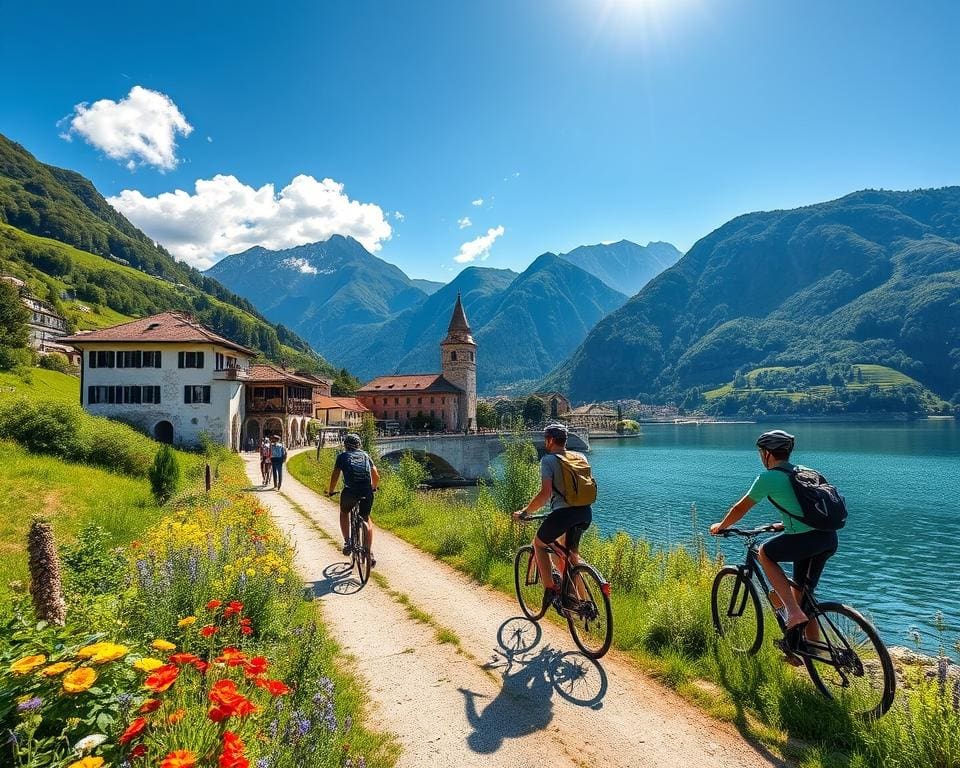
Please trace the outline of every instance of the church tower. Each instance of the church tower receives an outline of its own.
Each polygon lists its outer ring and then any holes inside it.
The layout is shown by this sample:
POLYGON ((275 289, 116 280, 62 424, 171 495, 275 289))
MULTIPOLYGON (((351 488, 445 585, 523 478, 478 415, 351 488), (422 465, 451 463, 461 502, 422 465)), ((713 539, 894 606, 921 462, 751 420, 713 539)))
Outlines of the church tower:
POLYGON ((462 306, 461 297, 459 291, 446 337, 441 343, 441 372, 446 380, 463 390, 465 394, 460 400, 457 423, 449 426, 458 431, 477 430, 476 415, 477 396, 476 383, 476 344, 474 340, 462 306))

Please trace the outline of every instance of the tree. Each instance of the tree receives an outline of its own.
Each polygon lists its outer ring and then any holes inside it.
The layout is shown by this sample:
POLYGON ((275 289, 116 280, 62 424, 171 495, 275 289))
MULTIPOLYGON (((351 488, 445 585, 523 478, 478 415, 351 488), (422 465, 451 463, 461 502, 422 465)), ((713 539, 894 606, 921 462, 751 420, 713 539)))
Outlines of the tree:
POLYGON ((531 394, 524 403, 522 413, 524 422, 529 426, 536 426, 542 422, 547 411, 547 407, 543 400, 531 394))
POLYGON ((13 350, 26 348, 29 338, 28 322, 30 318, 30 313, 26 306, 21 302, 18 289, 11 283, 0 279, 0 366, 5 368, 12 367, 17 357, 13 354, 13 350))
POLYGON ((331 395, 337 397, 349 397, 354 395, 361 386, 361 382, 355 377, 350 374, 345 368, 341 368, 336 374, 331 387, 331 395))
POLYGON ((497 427, 498 417, 496 410, 486 401, 478 400, 476 410, 477 426, 481 429, 494 429, 497 427))
POLYGON ((169 500, 176 491, 180 475, 179 465, 176 457, 169 445, 161 445, 157 452, 153 463, 149 470, 149 478, 153 494, 158 503, 162 504, 169 500))
POLYGON ((374 415, 368 412, 363 414, 362 422, 359 432, 361 439, 363 450, 376 460, 378 456, 376 445, 376 423, 374 415))

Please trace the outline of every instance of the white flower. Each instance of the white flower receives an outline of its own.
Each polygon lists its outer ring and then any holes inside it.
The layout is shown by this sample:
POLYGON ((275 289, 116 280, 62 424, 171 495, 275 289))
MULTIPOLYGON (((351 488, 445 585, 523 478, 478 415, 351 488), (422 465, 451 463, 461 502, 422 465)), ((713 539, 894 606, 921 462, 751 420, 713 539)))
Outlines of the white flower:
POLYGON ((83 738, 76 742, 74 749, 77 753, 81 755, 94 749, 104 743, 108 737, 102 734, 92 734, 83 738))

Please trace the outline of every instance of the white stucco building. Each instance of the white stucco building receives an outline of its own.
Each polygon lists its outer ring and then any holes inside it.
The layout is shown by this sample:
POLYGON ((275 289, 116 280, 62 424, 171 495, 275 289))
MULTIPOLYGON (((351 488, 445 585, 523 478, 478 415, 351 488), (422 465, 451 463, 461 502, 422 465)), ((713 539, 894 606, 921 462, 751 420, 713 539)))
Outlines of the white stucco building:
POLYGON ((162 442, 188 446, 196 445, 204 431, 215 441, 239 451, 244 413, 244 385, 253 351, 222 337, 182 314, 167 312, 105 329, 78 334, 58 340, 80 349, 84 357, 81 368, 81 404, 88 412, 136 425, 162 442))

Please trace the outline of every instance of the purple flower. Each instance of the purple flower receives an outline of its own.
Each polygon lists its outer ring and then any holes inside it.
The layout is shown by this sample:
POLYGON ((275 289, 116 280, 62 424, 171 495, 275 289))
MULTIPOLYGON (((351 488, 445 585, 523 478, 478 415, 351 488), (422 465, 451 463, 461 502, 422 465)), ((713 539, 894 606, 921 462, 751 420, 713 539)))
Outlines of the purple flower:
POLYGON ((24 701, 17 705, 17 711, 22 713, 35 711, 41 707, 43 702, 41 698, 35 696, 24 701))
POLYGON ((257 760, 256 764, 256 768, 269 768, 272 764, 271 758, 267 757, 262 757, 257 760))

